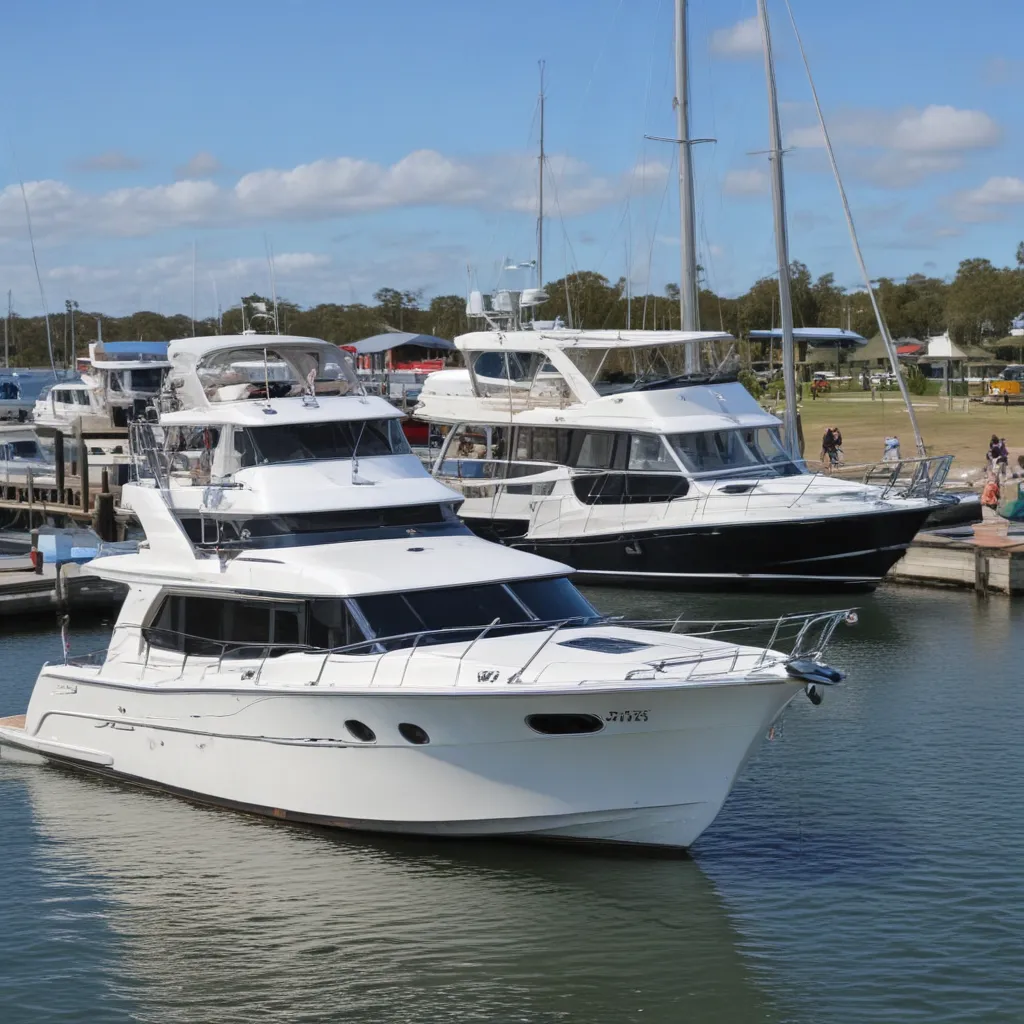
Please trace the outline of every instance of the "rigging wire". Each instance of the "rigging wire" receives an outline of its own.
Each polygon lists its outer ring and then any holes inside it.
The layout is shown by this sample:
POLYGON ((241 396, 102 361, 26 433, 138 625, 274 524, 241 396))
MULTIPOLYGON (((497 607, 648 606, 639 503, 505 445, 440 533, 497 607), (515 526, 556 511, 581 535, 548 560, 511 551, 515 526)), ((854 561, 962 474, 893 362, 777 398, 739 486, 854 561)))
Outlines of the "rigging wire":
POLYGON ((25 210, 27 227, 34 269, 43 308, 46 332, 48 353, 51 370, 55 380, 58 379, 55 364, 49 311, 39 267, 34 239, 29 202, 23 179, 17 166, 17 162, 12 143, 11 145, 12 159, 18 179, 25 210))
POLYGON ((865 284, 886 349, 904 401, 914 434, 918 452, 922 457, 926 455, 926 450, 904 377, 900 371, 897 352, 887 324, 880 308, 860 246, 849 201, 840 175, 837 162, 806 53, 790 2, 785 0, 787 10, 810 87, 827 153, 840 196, 855 256, 865 284))

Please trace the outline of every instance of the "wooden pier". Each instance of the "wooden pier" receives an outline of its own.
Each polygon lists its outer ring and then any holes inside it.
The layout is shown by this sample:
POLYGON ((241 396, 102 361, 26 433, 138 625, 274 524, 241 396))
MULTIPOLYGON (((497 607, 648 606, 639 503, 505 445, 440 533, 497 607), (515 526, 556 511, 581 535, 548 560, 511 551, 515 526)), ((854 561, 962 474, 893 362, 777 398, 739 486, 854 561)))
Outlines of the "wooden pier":
POLYGON ((42 565, 41 571, 37 571, 30 560, 18 558, 0 562, 0 620, 10 616, 33 615, 61 610, 74 611, 108 611, 117 609, 123 601, 127 587, 81 572, 81 567, 74 563, 42 565))
POLYGON ((906 554, 887 575, 886 581, 907 584, 972 589, 980 594, 997 593, 1015 597, 1024 596, 1024 525, 1010 523, 986 509, 984 521, 974 527, 973 536, 944 536, 936 534, 918 534, 906 554))
POLYGON ((103 541, 117 540, 116 502, 120 491, 119 482, 110 480, 110 469, 104 467, 99 474, 99 492, 95 491, 93 482, 97 475, 93 466, 91 481, 89 442, 97 440, 121 440, 123 433, 75 431, 76 459, 66 459, 64 435, 59 432, 40 429, 39 433, 51 435, 54 443, 54 466, 43 473, 30 468, 21 479, 0 479, 0 510, 24 513, 23 526, 27 532, 39 525, 91 525, 103 541))

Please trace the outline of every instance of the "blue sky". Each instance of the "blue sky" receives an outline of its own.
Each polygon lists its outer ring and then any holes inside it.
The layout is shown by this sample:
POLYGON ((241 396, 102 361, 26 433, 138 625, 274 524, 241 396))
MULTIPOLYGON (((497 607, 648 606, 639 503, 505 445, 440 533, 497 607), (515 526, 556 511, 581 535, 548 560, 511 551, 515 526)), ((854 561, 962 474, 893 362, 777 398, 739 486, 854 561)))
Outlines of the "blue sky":
MULTIPOLYGON (((274 248, 279 293, 300 302, 369 300, 378 286, 463 293, 470 265, 480 286, 492 287, 503 258, 530 259, 534 253, 537 60, 547 65, 546 278, 577 269, 596 269, 614 280, 628 271, 637 291, 678 279, 678 224, 672 147, 642 137, 672 134, 672 0, 523 0, 515 5, 477 2, 222 0, 216 3, 35 0, 7 11, 0 84, 7 141, 0 167, 0 289, 10 287, 20 313, 40 311, 18 178, 25 180, 48 305, 56 311, 68 297, 115 314, 139 308, 186 312, 191 308, 192 246, 196 243, 197 314, 208 315, 243 291, 270 290, 266 250, 274 248)), ((1024 6, 1001 0, 861 0, 856 5, 793 0, 873 275, 952 274, 960 259, 978 255, 1009 264, 1024 233, 1024 176, 1020 106, 1024 67, 1012 44, 1024 35, 1024 6)), ((775 268, 765 158, 767 107, 753 0, 691 0, 692 131, 719 141, 696 151, 700 258, 712 287, 732 295, 775 268)), ((784 126, 792 255, 852 288, 857 278, 834 185, 826 165, 783 0, 771 0, 784 126)))

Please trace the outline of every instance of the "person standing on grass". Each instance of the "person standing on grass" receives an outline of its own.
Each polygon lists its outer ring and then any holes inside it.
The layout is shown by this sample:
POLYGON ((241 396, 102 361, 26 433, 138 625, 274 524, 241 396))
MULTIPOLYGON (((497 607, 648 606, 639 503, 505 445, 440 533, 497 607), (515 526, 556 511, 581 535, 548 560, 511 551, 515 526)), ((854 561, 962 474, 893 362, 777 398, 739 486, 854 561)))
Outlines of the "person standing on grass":
POLYGON ((834 426, 827 427, 823 436, 822 445, 821 462, 828 460, 828 470, 830 474, 839 464, 842 441, 842 436, 838 427, 834 426))

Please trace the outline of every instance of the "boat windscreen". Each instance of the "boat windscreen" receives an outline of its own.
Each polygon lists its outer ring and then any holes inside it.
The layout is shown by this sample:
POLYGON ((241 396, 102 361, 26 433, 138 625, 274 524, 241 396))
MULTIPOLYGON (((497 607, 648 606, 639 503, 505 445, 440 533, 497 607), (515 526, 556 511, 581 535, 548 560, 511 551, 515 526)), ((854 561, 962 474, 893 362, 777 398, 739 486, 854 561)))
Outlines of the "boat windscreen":
MULTIPOLYGON (((424 631, 458 629, 476 630, 493 623, 492 630, 502 635, 509 633, 507 627, 533 628, 532 623, 564 620, 591 621, 598 617, 594 609, 566 578, 525 580, 506 584, 490 583, 467 586, 364 596, 354 601, 376 637, 388 637, 424 631)), ((433 642, 448 642, 454 638, 449 634, 433 642)))
POLYGON ((235 449, 240 457, 241 467, 310 461, 350 459, 354 456, 367 457, 409 454, 411 450, 397 419, 330 421, 298 424, 262 426, 235 430, 234 439, 235 449))

